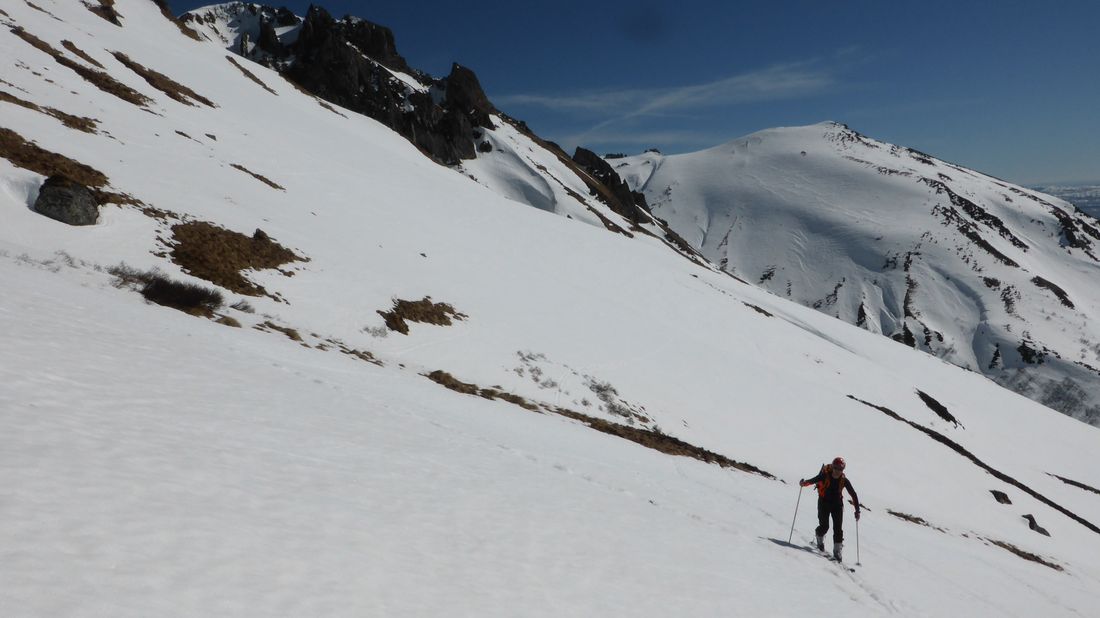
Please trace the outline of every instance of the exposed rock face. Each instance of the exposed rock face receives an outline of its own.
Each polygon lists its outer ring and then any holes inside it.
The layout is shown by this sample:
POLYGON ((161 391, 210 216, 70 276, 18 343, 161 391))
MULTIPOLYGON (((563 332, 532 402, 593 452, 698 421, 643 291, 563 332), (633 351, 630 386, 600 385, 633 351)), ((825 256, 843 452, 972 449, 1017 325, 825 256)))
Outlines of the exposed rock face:
POLYGON ((33 207, 36 212, 61 222, 76 226, 94 225, 98 219, 98 206, 92 192, 89 188, 63 176, 50 176, 43 184, 33 207))
POLYGON ((472 125, 488 128, 494 128, 489 116, 495 111, 485 94, 477 77, 472 70, 454 63, 451 72, 445 80, 446 84, 446 105, 467 116, 472 125))
POLYGON ((287 46, 279 40, 273 25, 295 18, 266 7, 262 8, 259 38, 250 58, 284 72, 287 77, 309 92, 325 100, 378 120, 401 134, 436 161, 446 165, 476 157, 473 129, 477 127, 493 127, 490 116, 495 110, 484 93, 476 76, 471 70, 456 64, 448 77, 438 80, 412 69, 398 52, 391 29, 357 18, 334 19, 323 7, 311 6, 293 43, 287 46), (422 91, 393 76, 392 70, 407 74, 426 86, 422 91))
POLYGON ((289 50, 282 43, 278 37, 275 28, 275 22, 265 19, 260 22, 260 33, 256 43, 257 47, 277 59, 285 59, 289 54, 289 50))
POLYGON ((652 220, 646 200, 643 194, 631 190, 606 160, 589 150, 578 147, 573 156, 573 161, 583 168, 598 181, 608 188, 615 199, 608 202, 613 211, 627 218, 636 224, 652 220))

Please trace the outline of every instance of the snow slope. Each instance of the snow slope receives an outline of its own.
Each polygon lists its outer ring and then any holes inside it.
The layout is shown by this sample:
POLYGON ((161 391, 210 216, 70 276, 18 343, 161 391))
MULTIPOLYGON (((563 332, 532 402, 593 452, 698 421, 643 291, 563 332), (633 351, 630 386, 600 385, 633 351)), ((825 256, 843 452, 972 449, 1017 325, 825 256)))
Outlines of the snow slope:
MULTIPOLYGON (((424 157, 404 139, 370 119, 325 108, 263 67, 248 66, 263 88, 226 59, 221 44, 189 40, 145 0, 116 0, 121 28, 72 2, 41 0, 35 6, 5 6, 0 18, 61 50, 67 40, 120 81, 153 100, 142 108, 105 93, 7 29, 0 33, 2 90, 34 103, 97 119, 96 134, 79 132, 27 107, 0 101, 0 126, 106 174, 112 191, 128 193, 148 206, 106 205, 96 226, 75 229, 30 210, 44 176, 0 158, 0 334, 0 607, 10 616, 569 615, 866 615, 1089 615, 1100 587, 1099 494, 1059 481, 1053 474, 1095 487, 1100 433, 970 373, 683 259, 657 238, 617 234, 517 204, 424 157), (241 330, 150 304, 102 270, 121 262, 197 282, 163 254, 179 219, 209 221, 250 235, 257 227, 310 261, 246 274, 271 294, 249 298, 223 289, 230 303, 247 299, 256 313, 223 308, 241 330), (860 524, 860 566, 853 574, 786 542, 798 480, 840 452, 868 509, 860 524), (651 428, 772 473, 774 479, 652 450, 552 411, 562 408, 636 429, 651 428), (451 304, 468 317, 447 327, 413 323, 408 336, 386 330, 377 311, 426 295, 451 304), (174 101, 120 63, 115 50, 210 99, 212 106, 174 101), (521 397, 536 409, 452 392, 422 376, 435 370, 521 397), (917 388, 945 406, 960 424, 947 422, 920 399, 917 388), (997 477, 922 430, 934 431, 999 473, 997 477), (374 354, 384 367, 339 352, 337 343, 374 354), (1020 558, 993 540, 1040 556, 1060 570, 1020 558), (889 515, 888 510, 923 518, 940 531, 889 515), (1029 530, 1024 514, 1032 514, 1050 537, 1029 530), (1011 506, 994 502, 990 489, 1007 492, 1011 506), (264 322, 301 333, 297 343, 264 322), (897 418, 850 397, 889 408, 897 418)), ((813 499, 802 494, 794 544, 801 546, 812 536, 813 499)), ((847 558, 857 556, 849 510, 847 558)))
POLYGON ((1100 295, 1093 283, 1100 274, 1100 223, 1064 201, 950 164, 913 150, 873 140, 834 122, 764 131, 697 153, 667 156, 652 152, 611 162, 633 188, 644 191, 654 212, 717 265, 773 292, 876 333, 890 336, 969 370, 981 372, 1006 387, 1087 422, 1100 424, 1100 333, 1095 326, 1100 309, 1100 295))
MULTIPOLYGON (((503 196, 527 205, 630 237, 638 234, 648 240, 662 239, 670 249, 680 252, 690 259, 703 262, 691 248, 669 234, 666 226, 631 203, 611 205, 617 198, 607 195, 608 188, 604 187, 557 146, 539 139, 521 122, 498 112, 487 115, 490 122, 474 128, 470 137, 479 147, 467 158, 450 164, 452 169, 503 196), (628 211, 636 216, 623 216, 628 211)), ((230 2, 195 9, 184 14, 185 23, 209 40, 225 45, 227 50, 281 71, 287 71, 296 63, 295 54, 302 52, 294 47, 300 25, 274 29, 288 57, 278 57, 252 43, 242 47, 242 41, 256 42, 261 36, 261 21, 277 25, 282 10, 254 3, 230 2)), ((449 78, 437 79, 411 68, 407 72, 394 68, 406 62, 397 55, 391 32, 378 25, 371 36, 349 37, 346 44, 393 86, 392 90, 403 106, 402 113, 417 116, 412 96, 427 93, 438 104, 448 98, 449 78), (388 38, 385 50, 395 58, 380 58, 377 39, 388 38)), ((319 73, 314 81, 325 84, 337 77, 350 79, 343 61, 313 64, 303 71, 319 73)), ((369 107, 379 114, 394 102, 378 94, 369 107)), ((341 26, 354 26, 363 22, 359 17, 346 16, 338 20, 341 26)), ((322 88, 315 92, 333 103, 340 103, 339 98, 322 88)), ((285 23, 307 19, 286 14, 281 21, 285 23)), ((366 81, 353 71, 354 79, 366 81)))

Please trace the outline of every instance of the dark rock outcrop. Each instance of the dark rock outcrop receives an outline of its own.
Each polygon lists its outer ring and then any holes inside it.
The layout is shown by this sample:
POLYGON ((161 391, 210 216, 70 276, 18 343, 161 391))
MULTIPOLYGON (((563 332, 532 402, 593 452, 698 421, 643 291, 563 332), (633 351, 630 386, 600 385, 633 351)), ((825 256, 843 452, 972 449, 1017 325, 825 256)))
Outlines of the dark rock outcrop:
POLYGON ((263 19, 260 24, 260 31, 256 43, 256 47, 268 54, 274 58, 279 59, 285 58, 289 55, 289 51, 285 45, 281 42, 275 30, 275 23, 271 20, 263 19))
POLYGON ((98 206, 93 193, 89 188, 63 176, 51 176, 43 183, 33 207, 38 213, 61 222, 76 226, 94 225, 98 219, 98 206))
POLYGON ((998 503, 1003 504, 1012 504, 1010 499, 1005 492, 997 490, 990 490, 994 498, 998 503))
POLYGON ((297 40, 290 48, 296 59, 285 71, 287 77, 309 92, 325 100, 378 120, 401 134, 436 161, 447 165, 475 157, 474 126, 493 127, 488 115, 495 111, 485 95, 475 74, 468 69, 455 65, 447 79, 436 80, 409 68, 405 60, 397 53, 392 32, 387 28, 364 20, 348 17, 337 21, 323 9, 313 5, 307 14, 297 40), (409 73, 433 90, 445 93, 441 100, 428 92, 410 90, 408 85, 392 75, 388 69, 409 73))
POLYGON ((494 128, 489 115, 495 111, 485 94, 477 77, 471 70, 454 62, 451 72, 445 80, 446 84, 446 97, 445 101, 447 106, 465 115, 473 126, 489 128, 494 128))
POLYGON ((1042 535, 1050 537, 1050 533, 1043 527, 1039 526, 1034 516, 1030 514, 1026 514, 1026 515, 1021 516, 1028 521, 1030 529, 1042 535))
POLYGON ((626 218, 636 225, 652 221, 644 195, 638 192, 631 191, 628 186, 614 170, 609 163, 592 151, 578 147, 573 156, 572 160, 608 189, 614 200, 605 200, 614 212, 626 218))
POLYGON ((346 18, 342 22, 349 42, 369 57, 391 69, 408 73, 412 72, 405 59, 398 54, 393 33, 389 28, 365 20, 346 18))

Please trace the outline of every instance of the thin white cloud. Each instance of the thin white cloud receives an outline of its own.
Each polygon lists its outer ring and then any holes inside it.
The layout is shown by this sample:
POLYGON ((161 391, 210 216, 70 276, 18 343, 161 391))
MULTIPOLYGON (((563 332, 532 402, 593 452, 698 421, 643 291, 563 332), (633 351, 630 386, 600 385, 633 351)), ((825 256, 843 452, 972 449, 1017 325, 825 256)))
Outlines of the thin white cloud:
POLYGON ((814 94, 825 90, 835 83, 830 73, 807 63, 781 65, 698 84, 668 88, 604 90, 558 96, 538 94, 517 94, 494 97, 500 105, 533 105, 552 109, 613 114, 620 118, 706 107, 773 100, 814 94))

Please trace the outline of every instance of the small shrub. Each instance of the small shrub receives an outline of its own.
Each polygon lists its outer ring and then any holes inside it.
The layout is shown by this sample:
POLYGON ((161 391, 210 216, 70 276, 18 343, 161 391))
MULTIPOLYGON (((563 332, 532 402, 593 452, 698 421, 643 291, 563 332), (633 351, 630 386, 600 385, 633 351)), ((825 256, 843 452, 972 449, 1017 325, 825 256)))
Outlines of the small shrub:
POLYGON ((389 330, 385 325, 372 327, 369 326, 364 328, 363 331, 373 337, 380 338, 384 338, 388 336, 389 330))
POLYGON ((150 281, 153 277, 162 276, 158 270, 142 271, 129 266, 124 263, 107 268, 107 272, 116 278, 114 283, 115 287, 120 288, 126 287, 137 288, 143 286, 150 281))
POLYGON ((236 328, 241 328, 242 326, 240 322, 234 318, 227 316, 221 316, 216 322, 216 323, 236 328))
POLYGON ((223 305, 224 301, 222 294, 216 290, 189 283, 173 281, 162 275, 146 273, 150 278, 141 289, 142 296, 151 302, 180 310, 193 315, 201 315, 208 316, 223 305))
POLYGON ((253 306, 245 300, 243 299, 234 304, 230 307, 241 312, 250 314, 254 314, 255 310, 253 306))

